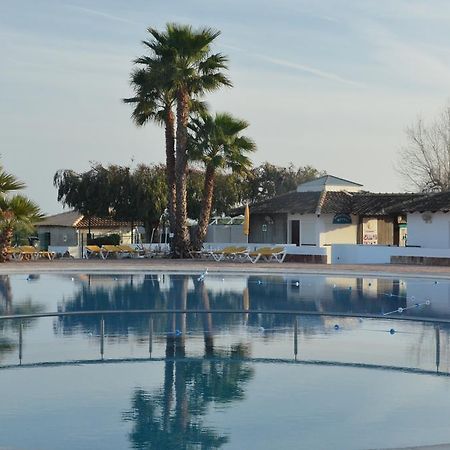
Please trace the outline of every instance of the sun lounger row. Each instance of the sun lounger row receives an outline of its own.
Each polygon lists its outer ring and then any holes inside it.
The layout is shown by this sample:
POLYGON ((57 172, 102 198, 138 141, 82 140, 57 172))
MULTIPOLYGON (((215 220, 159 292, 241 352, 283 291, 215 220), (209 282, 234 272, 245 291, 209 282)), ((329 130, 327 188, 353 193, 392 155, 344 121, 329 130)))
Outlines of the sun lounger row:
POLYGON ((233 246, 229 246, 219 250, 204 250, 197 252, 191 252, 191 257, 196 258, 210 258, 216 261, 228 260, 243 261, 241 262, 249 261, 252 263, 256 263, 257 261, 262 260, 269 262, 274 261, 281 263, 283 262, 286 256, 285 248, 281 246, 271 247, 261 247, 253 251, 249 250, 248 248, 243 246, 239 247, 233 246))
POLYGON ((124 245, 104 245, 100 247, 96 245, 89 245, 85 246, 84 251, 84 256, 87 260, 93 257, 99 257, 102 259, 106 259, 110 257, 122 258, 125 257, 151 257, 153 253, 148 252, 144 249, 135 247, 131 245, 122 244, 124 245))
POLYGON ((52 260, 56 257, 56 252, 44 251, 39 250, 32 246, 19 246, 17 247, 11 247, 7 249, 7 253, 11 259, 19 261, 26 260, 36 260, 41 258, 52 260))

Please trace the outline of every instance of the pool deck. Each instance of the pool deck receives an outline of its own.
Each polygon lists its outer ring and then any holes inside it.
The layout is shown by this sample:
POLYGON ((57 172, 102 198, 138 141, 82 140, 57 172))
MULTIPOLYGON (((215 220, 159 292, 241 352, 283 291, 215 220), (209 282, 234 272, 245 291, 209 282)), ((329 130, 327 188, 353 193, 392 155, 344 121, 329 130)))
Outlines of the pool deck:
POLYGON ((248 274, 288 275, 303 274, 309 274, 363 276, 412 277, 450 279, 450 267, 403 265, 384 264, 370 265, 336 265, 293 263, 260 263, 256 264, 226 261, 222 262, 199 260, 180 260, 156 258, 150 259, 75 260, 65 259, 51 261, 45 260, 21 262, 8 262, 0 265, 0 274, 47 273, 56 273, 60 272, 69 273, 118 273, 155 272, 184 273, 201 273, 207 268, 209 273, 248 274))

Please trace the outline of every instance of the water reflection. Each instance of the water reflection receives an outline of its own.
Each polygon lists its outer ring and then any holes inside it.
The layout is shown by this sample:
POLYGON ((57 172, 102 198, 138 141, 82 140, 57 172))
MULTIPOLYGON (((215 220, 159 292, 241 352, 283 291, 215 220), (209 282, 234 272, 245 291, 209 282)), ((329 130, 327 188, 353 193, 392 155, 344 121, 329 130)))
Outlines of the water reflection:
MULTIPOLYGON (((209 357, 210 353, 215 354, 214 349, 209 348, 202 360, 188 360, 181 358, 165 358, 163 386, 152 393, 136 387, 131 400, 131 409, 123 414, 123 420, 134 424, 129 438, 133 448, 142 449, 180 449, 201 448, 206 450, 219 448, 228 442, 229 437, 218 430, 204 423, 210 406, 219 407, 231 406, 232 402, 244 399, 245 385, 253 378, 254 369, 241 359, 248 356, 248 349, 242 345, 236 345, 229 352, 217 351, 215 356, 221 356, 220 360, 209 357)), ((178 346, 168 334, 166 347, 171 350, 167 352, 176 355, 178 346)))
MULTIPOLYGON (((0 275, 0 315, 8 316, 8 315, 31 314, 38 313, 44 310, 43 305, 29 298, 14 306, 13 296, 10 277, 7 275, 0 275)), ((16 339, 11 337, 11 334, 16 336, 19 332, 20 322, 13 320, 0 320, 0 361, 4 355, 12 351, 17 347, 16 343, 16 339)), ((29 328, 36 321, 32 319, 28 319, 22 321, 23 330, 29 328)))
MULTIPOLYGON (((402 308, 414 307, 405 311, 403 315, 422 315, 438 317, 450 317, 449 283, 436 283, 426 280, 408 280, 350 277, 310 276, 256 276, 241 277, 239 286, 228 287, 228 280, 217 276, 209 276, 203 283, 196 276, 148 274, 142 277, 87 275, 73 296, 60 302, 58 310, 67 312, 101 310, 158 309, 222 309, 267 310, 275 309, 279 311, 298 310, 316 312, 368 314, 382 314, 402 308), (431 306, 414 308, 415 303, 432 297, 431 306)), ((268 337, 271 329, 277 331, 293 327, 293 319, 290 315, 228 314, 215 315, 205 314, 173 315, 156 315, 152 318, 155 333, 163 334, 168 333, 183 348, 186 331, 206 329, 205 340, 212 339, 214 331, 227 330, 241 326, 265 330, 268 337)), ((148 316, 132 315, 105 316, 106 333, 111 341, 133 335, 143 338, 148 334, 148 316)), ((98 336, 100 332, 100 323, 97 316, 74 316, 61 318, 56 321, 55 330, 57 334, 75 334, 81 332, 98 336)), ((326 333, 329 328, 329 319, 318 316, 303 318, 300 333, 305 334, 326 333)), ((358 326, 358 321, 350 319, 345 322, 351 327, 358 326)))

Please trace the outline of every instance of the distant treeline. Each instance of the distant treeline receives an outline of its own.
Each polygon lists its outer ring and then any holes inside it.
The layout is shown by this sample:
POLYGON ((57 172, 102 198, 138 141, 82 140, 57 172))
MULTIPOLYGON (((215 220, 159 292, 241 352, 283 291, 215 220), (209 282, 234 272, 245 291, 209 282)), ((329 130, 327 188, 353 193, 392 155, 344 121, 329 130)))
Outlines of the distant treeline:
MULTIPOLYGON (((79 173, 72 170, 61 170, 54 175, 54 183, 57 189, 57 199, 64 205, 75 209, 89 217, 112 217, 118 220, 126 220, 132 222, 142 221, 146 224, 156 224, 167 207, 168 197, 165 166, 161 164, 146 165, 142 164, 133 169, 127 166, 94 164, 89 170, 79 173)), ((291 164, 287 167, 276 166, 267 162, 252 169, 245 176, 231 173, 218 173, 214 189, 212 215, 228 214, 232 209, 248 202, 251 204, 295 189, 297 185, 315 178, 324 174, 311 166, 297 167, 291 164)), ((201 213, 202 203, 204 172, 195 168, 190 168, 187 180, 188 214, 190 218, 197 219, 201 213)))

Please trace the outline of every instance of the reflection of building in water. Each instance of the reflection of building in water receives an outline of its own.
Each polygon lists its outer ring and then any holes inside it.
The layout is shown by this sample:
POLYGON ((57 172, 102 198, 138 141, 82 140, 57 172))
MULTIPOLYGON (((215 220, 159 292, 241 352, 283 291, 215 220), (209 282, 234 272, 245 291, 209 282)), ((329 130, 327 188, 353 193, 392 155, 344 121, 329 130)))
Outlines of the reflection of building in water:
POLYGON ((424 315, 433 317, 450 318, 450 282, 446 280, 439 280, 439 281, 419 279, 408 279, 405 281, 407 300, 408 306, 413 306, 418 303, 422 303, 428 300, 430 301, 430 305, 425 308, 412 308, 409 313, 415 315, 424 315))
POLYGON ((119 274, 115 275, 97 274, 75 274, 73 275, 66 275, 67 278, 71 278, 75 283, 87 285, 92 289, 113 290, 118 286, 125 286, 129 285, 140 286, 148 278, 143 274, 131 274, 127 275, 119 274))
POLYGON ((308 276, 302 275, 298 276, 290 275, 283 277, 279 277, 277 281, 279 285, 278 292, 281 304, 287 300, 294 309, 313 310, 323 312, 344 312, 380 314, 405 305, 405 287, 400 280, 388 278, 383 279, 355 277, 331 277, 326 275, 308 276), (285 291, 286 299, 281 298, 285 291))

